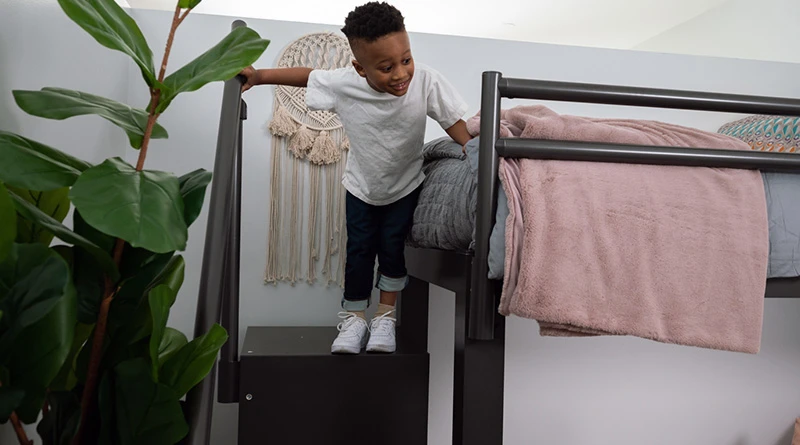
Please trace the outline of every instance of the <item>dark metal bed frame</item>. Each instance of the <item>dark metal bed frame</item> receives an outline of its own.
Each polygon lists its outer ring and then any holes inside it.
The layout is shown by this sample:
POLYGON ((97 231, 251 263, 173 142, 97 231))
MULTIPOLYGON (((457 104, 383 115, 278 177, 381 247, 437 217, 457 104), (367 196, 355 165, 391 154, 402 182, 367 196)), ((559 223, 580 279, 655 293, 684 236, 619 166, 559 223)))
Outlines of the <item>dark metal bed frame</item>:
MULTIPOLYGON (((563 141, 499 138, 501 98, 529 99, 756 114, 800 115, 800 100, 724 94, 505 78, 498 72, 485 72, 483 76, 481 110, 481 129, 474 252, 451 252, 432 249, 407 248, 406 252, 409 274, 413 277, 410 293, 415 298, 428 295, 428 282, 456 293, 456 313, 453 445, 502 445, 503 413, 505 325, 497 311, 501 282, 488 279, 489 238, 495 221, 498 180, 497 171, 500 157, 693 166, 740 168, 768 171, 800 172, 800 155, 768 152, 640 146, 563 141)), ((800 297, 800 278, 767 280, 766 297, 800 297)))
MULTIPOLYGON (((427 310, 429 283, 456 293, 456 318, 454 358, 453 445, 501 445, 503 441, 504 352, 505 320, 497 311, 500 282, 488 279, 489 239, 496 211, 498 157, 507 157, 735 168, 800 172, 800 155, 750 151, 714 150, 499 138, 501 98, 514 98, 756 114, 800 115, 800 100, 738 95, 505 78, 498 72, 485 72, 482 79, 481 130, 477 198, 475 251, 459 251, 406 248, 407 265, 411 279, 404 294, 414 297, 400 300, 399 335, 402 340, 427 345, 427 310), (415 325, 413 330, 402 330, 402 324, 415 325)), ((195 336, 204 333, 215 323, 222 322, 231 339, 223 349, 220 362, 218 400, 224 403, 238 402, 239 379, 239 235, 241 208, 242 121, 246 118, 246 106, 241 97, 241 79, 235 78, 225 82, 200 287, 195 324, 195 336)), ((191 427, 186 443, 192 445, 209 445, 217 372, 213 368, 208 377, 188 394, 187 413, 191 427)), ((768 280, 765 297, 800 298, 800 277, 768 280)), ((233 28, 247 25, 238 19, 233 28)))

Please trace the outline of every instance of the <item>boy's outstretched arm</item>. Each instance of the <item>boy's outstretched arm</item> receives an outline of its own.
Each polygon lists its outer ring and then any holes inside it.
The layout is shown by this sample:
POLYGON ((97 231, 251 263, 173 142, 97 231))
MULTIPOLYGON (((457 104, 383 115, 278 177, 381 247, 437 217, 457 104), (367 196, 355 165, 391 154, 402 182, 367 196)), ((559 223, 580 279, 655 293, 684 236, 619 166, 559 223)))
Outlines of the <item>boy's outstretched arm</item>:
POLYGON ((467 130, 466 122, 464 120, 460 120, 445 131, 451 138, 462 146, 462 152, 465 152, 465 146, 472 137, 467 130))
POLYGON ((293 68, 261 69, 257 70, 251 66, 244 69, 240 74, 247 79, 243 86, 242 91, 246 91, 254 86, 266 84, 275 85, 285 85, 299 87, 307 87, 308 78, 313 69, 301 67, 293 68))

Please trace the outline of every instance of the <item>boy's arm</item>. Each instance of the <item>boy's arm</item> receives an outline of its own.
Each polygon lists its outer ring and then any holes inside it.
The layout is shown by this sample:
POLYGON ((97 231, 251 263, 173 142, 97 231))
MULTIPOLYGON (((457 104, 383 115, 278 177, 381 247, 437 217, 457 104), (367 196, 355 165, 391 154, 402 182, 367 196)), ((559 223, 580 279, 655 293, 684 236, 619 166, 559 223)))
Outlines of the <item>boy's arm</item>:
POLYGON ((309 75, 314 69, 301 67, 293 68, 261 69, 257 70, 252 67, 247 67, 240 74, 247 79, 243 86, 243 92, 254 86, 266 84, 275 85, 285 85, 299 87, 307 87, 309 75))
POLYGON ((466 122, 462 119, 461 119, 445 131, 453 140, 459 143, 462 147, 462 152, 465 152, 465 146, 472 137, 467 130, 466 122))

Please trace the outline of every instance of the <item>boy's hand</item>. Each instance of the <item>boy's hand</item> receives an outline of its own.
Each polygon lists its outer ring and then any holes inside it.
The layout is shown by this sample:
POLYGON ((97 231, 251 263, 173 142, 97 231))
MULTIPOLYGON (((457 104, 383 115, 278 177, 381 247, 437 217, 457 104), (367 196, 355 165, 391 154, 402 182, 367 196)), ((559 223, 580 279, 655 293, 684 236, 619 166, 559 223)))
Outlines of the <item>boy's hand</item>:
POLYGON ((257 85, 257 71, 251 65, 241 71, 240 75, 246 79, 242 87, 242 93, 248 90, 253 86, 257 85))

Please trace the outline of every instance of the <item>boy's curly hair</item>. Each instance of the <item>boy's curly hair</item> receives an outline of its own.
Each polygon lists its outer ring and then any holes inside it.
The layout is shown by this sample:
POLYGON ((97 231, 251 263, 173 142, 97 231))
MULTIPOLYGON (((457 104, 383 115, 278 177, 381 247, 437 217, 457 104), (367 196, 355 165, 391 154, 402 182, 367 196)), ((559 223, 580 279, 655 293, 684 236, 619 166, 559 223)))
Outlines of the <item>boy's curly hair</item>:
POLYGON ((357 7, 353 11, 348 14, 342 31, 351 42, 354 40, 363 40, 367 42, 373 42, 389 34, 405 30, 404 18, 398 9, 384 2, 379 2, 373 1, 357 7))

